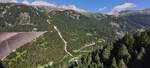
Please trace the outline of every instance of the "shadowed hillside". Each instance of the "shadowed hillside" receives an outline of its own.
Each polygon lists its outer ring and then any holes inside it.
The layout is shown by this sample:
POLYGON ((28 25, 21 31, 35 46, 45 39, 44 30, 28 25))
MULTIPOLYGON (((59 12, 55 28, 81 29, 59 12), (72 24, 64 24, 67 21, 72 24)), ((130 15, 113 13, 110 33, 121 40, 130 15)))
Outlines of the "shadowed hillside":
POLYGON ((148 68, 150 67, 149 62, 150 64, 150 58, 149 60, 150 54, 150 32, 148 29, 147 31, 141 32, 139 32, 133 35, 128 34, 123 37, 123 38, 118 40, 112 44, 102 45, 105 47, 101 48, 100 48, 89 53, 89 54, 82 57, 76 62, 70 63, 69 68, 148 68))

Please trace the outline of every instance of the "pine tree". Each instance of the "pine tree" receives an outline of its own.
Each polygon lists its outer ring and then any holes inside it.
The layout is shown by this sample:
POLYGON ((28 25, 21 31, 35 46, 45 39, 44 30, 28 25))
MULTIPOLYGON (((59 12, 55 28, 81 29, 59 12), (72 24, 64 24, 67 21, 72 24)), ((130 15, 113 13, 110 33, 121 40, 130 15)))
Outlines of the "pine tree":
MULTIPOLYGON (((149 42, 149 38, 147 32, 143 32, 141 36, 142 36, 142 42, 147 43, 149 42)), ((143 45, 145 45, 144 43, 143 45)))
POLYGON ((145 53, 145 51, 144 47, 141 47, 139 53, 137 55, 137 60, 142 60, 143 57, 145 53))
POLYGON ((98 68, 96 63, 92 63, 92 68, 98 68))
POLYGON ((127 62, 131 57, 131 56, 128 51, 127 47, 123 44, 122 44, 119 49, 118 52, 118 57, 123 58, 125 57, 126 59, 127 62))
POLYGON ((119 61, 118 68, 127 68, 127 67, 123 59, 122 59, 119 61))
POLYGON ((116 60, 117 59, 113 58, 111 63, 111 67, 109 68, 118 68, 117 65, 116 60))
POLYGON ((4 68, 4 67, 1 61, 0 62, 0 68, 4 68))
POLYGON ((99 64, 98 64, 97 68, 104 68, 104 67, 103 63, 99 64))
POLYGON ((100 58, 98 52, 96 55, 97 64, 101 63, 100 62, 100 58))
POLYGON ((133 36, 129 34, 127 34, 123 37, 123 41, 128 48, 129 49, 131 49, 133 47, 134 41, 135 41, 133 36))
POLYGON ((112 51, 113 47, 112 45, 107 45, 107 46, 104 50, 102 54, 103 58, 103 59, 108 60, 109 59, 111 54, 111 49, 112 51))
MULTIPOLYGON (((94 51, 88 55, 86 59, 83 60, 85 60, 85 64, 80 64, 82 65, 81 68, 105 68, 103 67, 110 68, 127 68, 127 65, 125 64, 128 64, 129 68, 133 66, 133 67, 136 66, 140 65, 140 63, 146 62, 149 60, 145 60, 149 57, 147 55, 149 55, 148 51, 149 49, 147 45, 150 45, 147 43, 150 39, 148 35, 150 35, 146 32, 142 32, 142 33, 135 35, 134 38, 132 37, 134 36, 126 36, 126 40, 125 41, 121 41, 123 40, 121 39, 115 42, 112 46, 110 45, 105 46, 103 50, 102 48, 99 52, 98 50, 94 51), (145 54, 147 58, 144 57, 144 60, 142 60, 145 54), (135 46, 131 47, 130 46, 131 44, 135 46), (131 39, 133 39, 134 39, 134 43, 133 40, 132 41, 131 43, 131 39), (86 63, 87 61, 87 65, 85 65, 86 63), (128 61, 131 60, 131 62, 128 61), (146 51, 145 49, 146 47, 146 51), (147 41, 144 41, 145 40, 147 41), (133 55, 130 55, 131 54, 133 55), (138 61, 139 60, 141 61, 138 61), (130 64, 131 63, 133 64, 130 64)), ((125 37, 124 38, 125 40, 125 37)))
POLYGON ((89 64, 91 64, 92 60, 92 57, 90 52, 87 57, 86 62, 89 64))

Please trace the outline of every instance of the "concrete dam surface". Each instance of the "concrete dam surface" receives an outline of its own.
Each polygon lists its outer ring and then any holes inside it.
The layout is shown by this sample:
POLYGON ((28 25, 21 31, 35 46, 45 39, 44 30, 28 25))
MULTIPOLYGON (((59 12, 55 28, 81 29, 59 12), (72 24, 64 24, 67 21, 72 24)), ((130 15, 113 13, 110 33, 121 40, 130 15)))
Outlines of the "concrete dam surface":
POLYGON ((46 32, 0 32, 0 59, 2 60, 6 57, 12 52, 13 52, 18 48, 29 42, 30 42, 35 39, 44 34, 46 32))

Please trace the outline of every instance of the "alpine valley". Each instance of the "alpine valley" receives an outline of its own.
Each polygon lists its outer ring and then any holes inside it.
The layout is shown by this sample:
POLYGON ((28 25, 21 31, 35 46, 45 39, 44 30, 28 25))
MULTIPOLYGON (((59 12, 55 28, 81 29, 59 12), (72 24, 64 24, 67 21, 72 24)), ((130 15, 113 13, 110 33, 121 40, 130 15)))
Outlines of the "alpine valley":
MULTIPOLYGON (((138 10, 130 10, 119 12, 119 14, 117 15, 111 15, 102 13, 84 12, 80 12, 72 10, 40 5, 38 6, 31 6, 23 4, 9 3, 0 3, 0 32, 44 32, 40 36, 31 41, 24 44, 20 47, 13 51, 6 57, 2 60, 2 63, 4 67, 9 68, 70 68, 124 68, 128 68, 132 67, 136 68, 136 66, 132 64, 128 64, 131 63, 130 59, 130 57, 132 61, 132 58, 136 56, 137 55, 128 55, 131 54, 139 54, 143 56, 145 55, 142 55, 150 52, 146 52, 144 51, 149 51, 148 48, 145 50, 142 48, 146 48, 146 45, 149 45, 149 32, 148 30, 150 26, 150 9, 138 10), (101 59, 102 57, 101 63, 99 59, 88 59, 86 65, 86 62, 84 58, 88 56, 97 56, 97 53, 101 59), (113 60, 114 64, 116 63, 117 64, 113 67, 111 66, 110 61, 111 61, 113 60), (148 39, 142 43, 143 37, 148 39), (136 46, 136 42, 140 43, 142 46, 137 45, 137 48, 136 46), (137 39, 137 37, 142 38, 139 42, 137 39), (134 45, 132 49, 131 47, 127 45, 134 45), (122 42, 122 38, 124 42, 120 43, 120 39, 122 42), (138 36, 132 34, 137 34, 140 33, 138 36), (119 56, 120 58, 118 59, 113 59, 118 57, 119 56), (101 52, 106 52, 102 55, 101 52), (119 47, 121 50, 125 50, 124 51, 120 51, 119 47), (110 54, 111 50, 113 53, 110 54), (119 50, 119 54, 118 56, 118 52, 119 50), (120 66, 123 65, 124 63, 124 66, 120 66), (118 64, 121 63, 123 64, 118 64)), ((142 60, 142 58, 138 56, 138 59, 142 60)), ((139 62, 135 62, 135 64, 142 63, 138 61, 139 62)), ((4 40, 9 42, 9 39, 4 40)), ((18 40, 19 43, 22 40, 18 40)), ((143 62, 146 61, 144 58, 143 62)), ((134 61, 137 59, 133 59, 134 61)), ((150 67, 146 67, 144 68, 148 68, 150 67)), ((14 43, 16 43, 15 40, 14 43)), ((25 37, 28 38, 30 37, 25 37)))

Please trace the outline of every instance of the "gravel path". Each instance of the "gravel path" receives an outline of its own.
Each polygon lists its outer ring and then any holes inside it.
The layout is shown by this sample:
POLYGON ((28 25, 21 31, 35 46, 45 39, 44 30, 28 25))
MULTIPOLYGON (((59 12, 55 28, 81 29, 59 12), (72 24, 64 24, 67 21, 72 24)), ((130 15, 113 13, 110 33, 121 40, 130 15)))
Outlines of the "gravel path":
POLYGON ((67 49, 67 45, 68 47, 67 42, 63 37, 61 33, 58 28, 54 25, 54 29, 55 29, 62 40, 63 41, 65 45, 64 44, 64 49, 67 54, 73 57, 73 56, 67 49))

